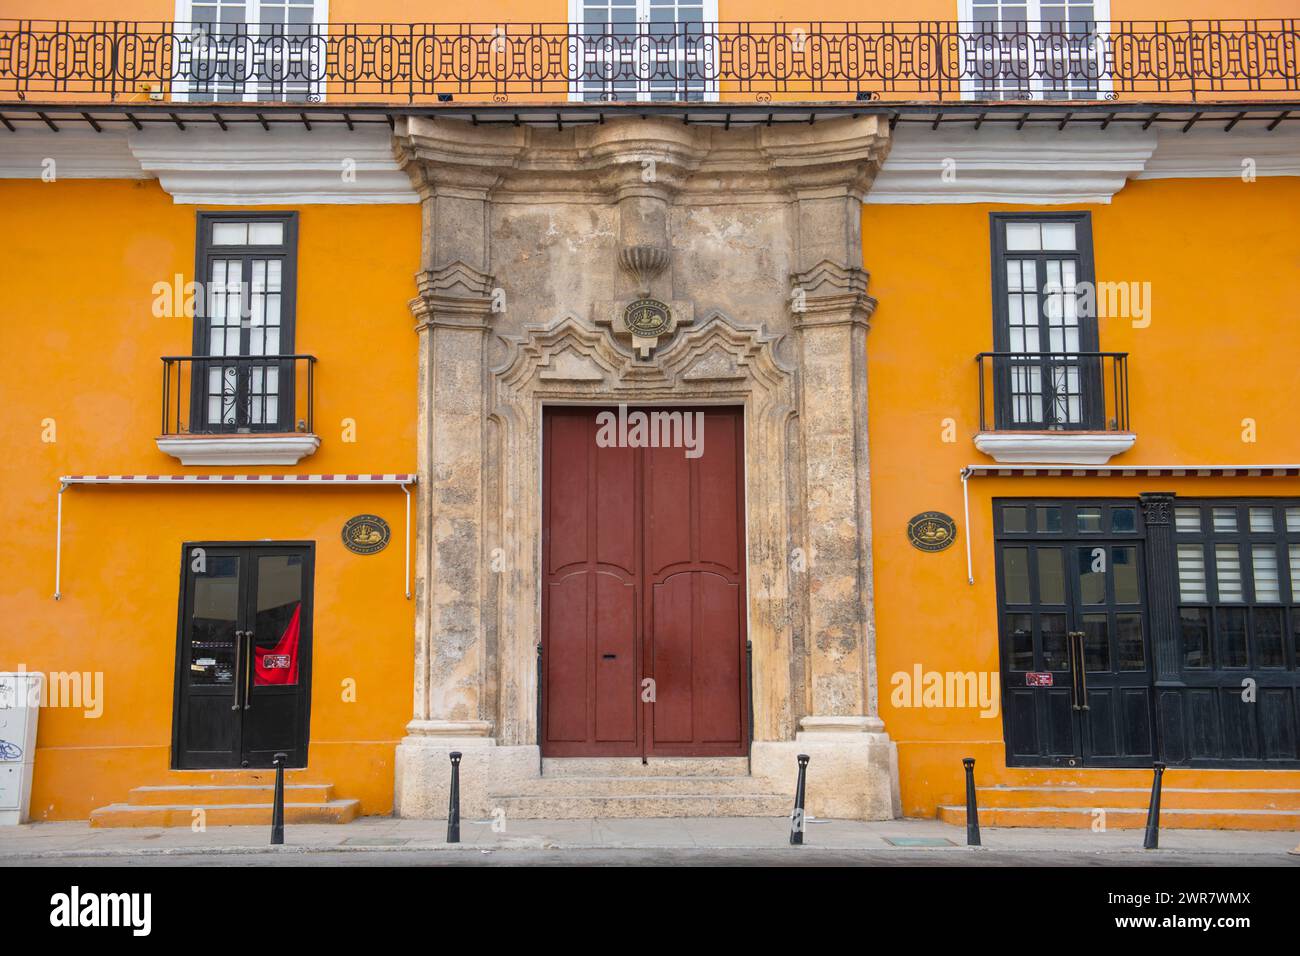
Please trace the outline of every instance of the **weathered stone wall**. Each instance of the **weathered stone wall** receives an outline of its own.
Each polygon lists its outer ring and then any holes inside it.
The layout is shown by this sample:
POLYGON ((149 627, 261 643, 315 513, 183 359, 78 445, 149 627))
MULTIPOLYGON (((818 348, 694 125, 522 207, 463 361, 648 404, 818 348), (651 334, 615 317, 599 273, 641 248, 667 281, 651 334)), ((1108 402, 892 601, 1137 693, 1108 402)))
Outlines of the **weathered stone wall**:
POLYGON ((422 383, 415 703, 413 721, 398 754, 398 808, 407 816, 442 813, 447 749, 492 748, 466 756, 489 780, 525 773, 536 756, 536 648, 540 633, 540 410, 547 403, 692 402, 745 405, 749 620, 754 652, 755 771, 785 785, 796 749, 818 748, 838 784, 821 788, 812 812, 840 816, 891 816, 897 799, 891 746, 876 713, 871 602, 865 371, 870 299, 861 260, 859 203, 888 147, 885 131, 870 117, 803 126, 721 130, 662 119, 624 119, 562 131, 411 118, 397 128, 398 150, 424 201, 423 269, 412 306, 419 334, 422 383), (675 326, 658 339, 633 340, 621 324, 621 305, 643 293, 671 303, 675 326))

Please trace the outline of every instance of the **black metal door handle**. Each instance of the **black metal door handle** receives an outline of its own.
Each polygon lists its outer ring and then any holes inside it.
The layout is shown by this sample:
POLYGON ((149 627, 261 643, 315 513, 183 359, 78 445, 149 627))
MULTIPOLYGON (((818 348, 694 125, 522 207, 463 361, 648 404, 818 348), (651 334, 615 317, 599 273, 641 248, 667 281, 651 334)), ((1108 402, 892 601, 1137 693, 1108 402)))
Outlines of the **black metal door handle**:
POLYGON ((254 670, 253 662, 254 652, 254 643, 253 645, 254 631, 244 631, 248 645, 246 657, 246 668, 247 674, 245 686, 244 707, 245 711, 251 709, 251 693, 253 684, 254 670))
POLYGON ((234 702, 231 707, 232 711, 238 711, 241 706, 240 694, 242 681, 242 648, 244 631, 236 630, 234 634, 235 657, 233 673, 235 694, 234 702))

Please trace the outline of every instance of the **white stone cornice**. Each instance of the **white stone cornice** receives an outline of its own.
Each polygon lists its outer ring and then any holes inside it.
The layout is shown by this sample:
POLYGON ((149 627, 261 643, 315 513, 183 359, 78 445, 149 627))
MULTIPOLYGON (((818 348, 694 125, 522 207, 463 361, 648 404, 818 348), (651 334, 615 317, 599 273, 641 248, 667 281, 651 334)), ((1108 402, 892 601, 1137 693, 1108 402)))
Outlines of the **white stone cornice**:
POLYGON ((1115 128, 1104 131, 1094 128, 1073 129, 1035 128, 1016 130, 992 127, 932 131, 899 126, 893 146, 864 202, 873 204, 974 203, 1061 204, 1108 203, 1130 177, 1142 172, 1156 147, 1155 132, 1115 128))
POLYGON ((1300 176, 1300 130, 1279 127, 1271 131, 1255 128, 1225 132, 1221 126, 1196 127, 1183 134, 1180 129, 1162 129, 1158 135, 1156 150, 1143 171, 1135 176, 1139 179, 1179 178, 1242 178, 1243 171, 1249 170, 1257 177, 1280 176, 1300 176))
POLYGON ((295 204, 381 204, 418 202, 417 194, 393 155, 390 136, 386 130, 352 130, 318 127, 310 131, 303 129, 178 130, 148 129, 128 136, 130 148, 145 173, 156 176, 176 203, 232 205, 295 204))
POLYGON ((88 129, 62 129, 58 132, 47 130, 21 130, 9 133, 0 133, 0 178, 55 179, 146 179, 151 175, 143 170, 131 152, 126 135, 121 131, 108 130, 98 133, 88 129))

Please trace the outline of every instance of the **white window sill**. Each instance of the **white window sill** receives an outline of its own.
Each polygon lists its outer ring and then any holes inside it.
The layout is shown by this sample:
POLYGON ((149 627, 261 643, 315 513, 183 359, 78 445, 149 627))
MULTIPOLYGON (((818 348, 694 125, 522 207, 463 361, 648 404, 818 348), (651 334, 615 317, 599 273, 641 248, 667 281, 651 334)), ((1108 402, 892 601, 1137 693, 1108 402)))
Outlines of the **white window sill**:
POLYGON ((241 434, 162 436, 155 439, 159 450, 180 460, 183 465, 292 465, 315 452, 320 444, 320 438, 314 434, 296 433, 279 434, 241 434))
POLYGON ((1000 431, 978 433, 974 439, 977 449, 1000 463, 1021 463, 1079 465, 1104 465, 1113 457, 1131 449, 1137 438, 1133 432, 1032 432, 1000 431))

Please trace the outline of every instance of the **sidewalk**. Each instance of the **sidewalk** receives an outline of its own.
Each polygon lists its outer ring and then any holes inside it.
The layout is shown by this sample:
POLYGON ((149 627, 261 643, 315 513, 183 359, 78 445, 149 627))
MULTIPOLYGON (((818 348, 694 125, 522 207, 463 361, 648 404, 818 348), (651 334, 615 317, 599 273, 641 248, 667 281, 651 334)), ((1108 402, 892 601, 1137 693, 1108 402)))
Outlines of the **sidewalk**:
MULTIPOLYGON (((90 828, 86 822, 40 823, 0 829, 0 863, 18 865, 38 859, 87 860, 119 857, 244 855, 274 853, 373 853, 427 851, 470 853, 540 850, 705 850, 870 851, 872 855, 924 851, 937 864, 954 855, 979 854, 982 849, 965 847, 965 829, 933 820, 859 821, 809 821, 803 849, 788 847, 789 821, 784 818, 689 818, 508 821, 505 832, 494 832, 491 821, 463 820, 460 844, 447 845, 445 821, 367 817, 345 825, 303 825, 286 827, 285 847, 269 847, 269 827, 212 827, 201 833, 185 828, 90 828)), ((1143 830, 1119 830, 1101 833, 1085 830, 1008 828, 983 828, 983 851, 1038 857, 1063 854, 1096 856, 1099 863, 1120 855, 1142 853, 1143 830)), ((1269 858, 1277 865, 1300 865, 1300 857, 1289 853, 1300 841, 1300 834, 1292 832, 1162 830, 1158 855, 1183 856, 1230 864, 1269 858)))

